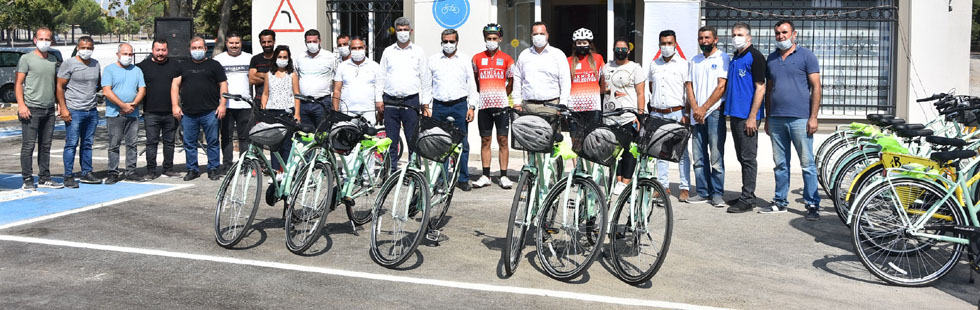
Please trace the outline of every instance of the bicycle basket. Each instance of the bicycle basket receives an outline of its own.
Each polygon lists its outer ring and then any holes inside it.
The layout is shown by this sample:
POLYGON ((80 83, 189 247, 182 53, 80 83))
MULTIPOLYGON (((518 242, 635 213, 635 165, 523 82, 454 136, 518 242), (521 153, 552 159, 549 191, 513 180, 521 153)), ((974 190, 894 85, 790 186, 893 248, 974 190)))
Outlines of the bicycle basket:
POLYGON ((523 111, 514 111, 511 115, 511 147, 516 150, 538 153, 548 153, 552 152, 558 133, 560 119, 558 115, 534 113, 523 111))
POLYGON ((249 140, 258 145, 271 149, 277 149, 279 144, 293 133, 297 128, 293 119, 278 111, 258 110, 253 110, 253 123, 255 123, 249 131, 249 140))
POLYGON ((633 134, 619 126, 611 126, 598 123, 592 123, 590 124, 582 124, 581 129, 572 132, 572 150, 581 157, 592 162, 605 166, 611 166, 616 163, 620 150, 626 150, 634 138, 633 134))
POLYGON ((317 125, 315 139, 317 143, 327 143, 328 135, 337 123, 353 120, 355 117, 346 114, 338 111, 330 110, 324 110, 324 113, 317 125))
POLYGON ((462 143, 465 135, 451 123, 437 120, 429 117, 421 117, 419 120, 419 127, 415 139, 415 152, 424 158, 439 162, 444 162, 458 144, 462 143))
POLYGON ((650 116, 644 118, 641 122, 641 128, 637 146, 640 153, 660 159, 675 162, 679 162, 681 156, 688 146, 688 142, 692 132, 692 126, 679 123, 678 121, 664 118, 650 116))
POLYGON ((328 136, 328 145, 335 151, 342 154, 348 154, 363 138, 366 126, 369 126, 363 118, 354 118, 349 121, 342 121, 334 124, 330 130, 328 136))

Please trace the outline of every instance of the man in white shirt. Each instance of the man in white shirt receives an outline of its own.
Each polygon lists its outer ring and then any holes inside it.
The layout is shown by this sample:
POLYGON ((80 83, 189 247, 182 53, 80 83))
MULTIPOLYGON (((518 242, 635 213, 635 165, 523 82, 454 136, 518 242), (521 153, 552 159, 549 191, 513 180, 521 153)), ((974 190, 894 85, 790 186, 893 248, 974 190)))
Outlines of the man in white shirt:
POLYGON ((339 61, 338 57, 331 52, 321 49, 320 33, 314 29, 310 29, 304 34, 307 48, 307 52, 295 59, 297 72, 299 77, 300 94, 315 98, 316 102, 312 103, 303 102, 300 107, 301 122, 315 127, 321 119, 325 109, 330 107, 332 102, 331 96, 333 92, 334 77, 339 61))
MULTIPOLYGON (((224 119, 220 119, 220 141, 222 153, 222 165, 219 170, 228 169, 235 160, 233 138, 237 135, 239 153, 244 151, 249 147, 248 132, 250 128, 249 123, 251 116, 251 106, 244 101, 228 100, 224 119)), ((241 95, 246 98, 250 98, 249 67, 252 55, 242 51, 242 40, 241 35, 233 31, 226 34, 226 51, 213 57, 224 69, 227 80, 229 93, 241 95)))
POLYGON ((709 202, 714 207, 725 207, 724 194, 724 147, 727 131, 725 120, 720 109, 723 104, 723 97, 726 86, 728 69, 730 60, 728 54, 716 48, 717 40, 717 29, 709 25, 699 28, 698 39, 701 52, 694 57, 690 64, 690 71, 685 86, 687 90, 687 100, 692 109, 692 122, 694 126, 692 137, 692 156, 696 185, 696 195, 688 200, 688 203, 700 203, 709 202))
MULTIPOLYGON (((651 94, 649 112, 654 116, 676 120, 685 124, 689 124, 689 108, 686 102, 684 84, 688 77, 688 62, 676 54, 676 33, 671 30, 664 30, 659 35, 660 57, 656 59, 650 64, 648 80, 651 94)), ((686 201, 689 195, 690 165, 690 159, 686 147, 679 162, 680 178, 679 188, 681 192, 679 196, 679 201, 686 201)), ((658 178, 667 189, 667 193, 669 196, 668 162, 663 160, 657 160, 658 178)))
POLYGON ((361 115, 373 125, 380 119, 375 111, 383 110, 383 103, 376 100, 376 77, 380 68, 378 63, 366 57, 366 44, 363 38, 356 36, 350 39, 351 59, 341 63, 334 78, 333 108, 338 111, 342 111, 346 113, 361 115))
POLYGON ((384 50, 380 63, 380 69, 377 75, 376 101, 383 101, 384 124, 387 136, 395 142, 388 152, 392 159, 392 167, 396 168, 397 164, 401 138, 400 132, 404 127, 405 139, 409 145, 409 150, 414 148, 415 129, 418 123, 418 110, 427 115, 431 98, 431 73, 428 67, 426 57, 422 48, 411 42, 411 35, 413 31, 410 21, 403 16, 394 21, 394 27, 396 32, 397 42, 384 50))
POLYGON ((349 35, 343 34, 338 36, 336 40, 337 46, 336 53, 340 62, 342 62, 351 59, 351 53, 350 42, 352 38, 349 35))
POLYGON ((466 138, 468 123, 474 119, 476 104, 479 100, 479 95, 473 73, 470 58, 458 55, 456 48, 459 40, 458 31, 451 29, 445 29, 441 36, 442 52, 432 55, 428 61, 428 67, 431 73, 433 100, 433 118, 444 121, 451 117, 454 125, 463 132, 464 136, 457 188, 467 192, 471 189, 468 170, 469 146, 466 138))
POLYGON ((522 102, 515 101, 516 108, 532 111, 555 112, 553 108, 546 108, 540 105, 544 103, 555 104, 565 104, 570 95, 571 81, 571 74, 566 56, 561 50, 548 44, 549 36, 546 25, 542 22, 535 22, 532 26, 532 40, 533 46, 522 51, 518 58, 514 77, 516 85, 521 85, 522 102))

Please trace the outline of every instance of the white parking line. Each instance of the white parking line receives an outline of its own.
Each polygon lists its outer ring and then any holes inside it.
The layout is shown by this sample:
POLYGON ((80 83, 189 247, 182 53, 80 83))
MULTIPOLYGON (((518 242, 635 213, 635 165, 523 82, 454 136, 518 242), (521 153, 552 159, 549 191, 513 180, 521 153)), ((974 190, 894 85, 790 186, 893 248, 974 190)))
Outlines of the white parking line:
POLYGON ((674 309, 725 309, 712 307, 673 302, 614 297, 553 290, 495 285, 397 276, 291 264, 225 257, 147 249, 115 246, 38 238, 4 235, 0 235, 0 241, 5 241, 77 248, 154 256, 251 266, 331 275, 354 278, 445 287, 469 290, 538 296, 632 306, 651 307, 674 309))

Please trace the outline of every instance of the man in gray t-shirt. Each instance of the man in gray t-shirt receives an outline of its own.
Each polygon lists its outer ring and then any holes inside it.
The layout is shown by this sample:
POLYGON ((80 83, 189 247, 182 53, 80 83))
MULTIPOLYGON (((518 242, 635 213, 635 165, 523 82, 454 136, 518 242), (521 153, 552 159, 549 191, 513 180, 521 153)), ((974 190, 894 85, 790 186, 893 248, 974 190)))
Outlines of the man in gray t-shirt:
POLYGON ((53 42, 53 32, 47 28, 40 28, 35 33, 34 42, 37 49, 21 56, 18 63, 15 84, 15 91, 18 108, 18 116, 22 126, 22 142, 20 156, 21 170, 24 190, 33 190, 37 187, 52 188, 62 188, 63 184, 54 182, 51 178, 49 167, 50 161, 50 149, 55 120, 55 77, 58 64, 57 56, 48 52, 53 42), (36 187, 33 178, 33 155, 36 145, 38 149, 38 157, 39 179, 36 187))
POLYGON ((57 77, 56 95, 61 119, 66 122, 66 138, 63 156, 64 164, 64 183, 66 187, 77 188, 78 184, 73 173, 76 150, 80 144, 79 160, 82 168, 79 178, 82 183, 93 184, 100 184, 102 180, 93 176, 92 171, 92 148, 94 141, 94 135, 99 119, 99 114, 96 108, 97 103, 96 94, 100 84, 101 72, 99 61, 91 58, 94 48, 92 37, 84 36, 79 39, 77 47, 77 56, 65 60, 58 70, 57 77))

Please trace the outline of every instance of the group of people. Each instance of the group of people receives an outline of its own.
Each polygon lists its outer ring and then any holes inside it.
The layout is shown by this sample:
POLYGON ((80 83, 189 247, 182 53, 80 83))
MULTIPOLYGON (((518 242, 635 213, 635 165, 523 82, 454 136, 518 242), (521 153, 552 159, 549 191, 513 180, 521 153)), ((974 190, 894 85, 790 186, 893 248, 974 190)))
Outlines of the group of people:
MULTIPOLYGON (((178 177, 173 168, 174 139, 178 121, 182 127, 187 170, 184 181, 198 178, 197 141, 203 131, 207 145, 207 173, 213 181, 234 161, 234 136, 241 151, 248 147, 251 109, 273 110, 310 126, 318 124, 326 108, 360 115, 373 124, 380 121, 396 144, 389 155, 397 156, 401 132, 411 151, 419 114, 452 122, 466 135, 467 124, 477 119, 481 145, 482 175, 471 183, 467 166, 460 169, 458 188, 465 191, 491 185, 491 142, 498 142, 499 186, 508 190, 514 183, 507 177, 509 116, 501 111, 510 105, 514 85, 520 85, 520 100, 512 100, 515 109, 550 110, 545 104, 565 104, 581 122, 603 122, 636 131, 638 123, 632 113, 602 119, 602 110, 628 109, 693 125, 691 155, 684 152, 680 164, 679 201, 710 204, 738 214, 759 207, 762 213, 786 212, 790 175, 790 151, 794 145, 804 172, 804 199, 809 220, 820 218, 812 145, 820 99, 819 65, 813 53, 795 43, 797 33, 791 21, 780 21, 774 26, 777 50, 765 56, 753 46, 750 25, 739 22, 732 27, 733 55, 717 49, 717 30, 709 25, 699 29, 697 39, 701 51, 689 60, 678 55, 676 32, 667 29, 659 34, 659 52, 647 68, 630 60, 631 43, 624 39, 615 40, 613 60, 607 62, 596 50, 592 31, 583 28, 573 32, 573 55, 569 56, 550 44, 547 25, 538 21, 530 27, 533 46, 522 51, 516 60, 499 49, 504 29, 492 23, 482 29, 486 50, 471 57, 458 54, 459 32, 448 28, 440 34, 442 51, 430 56, 411 40, 414 29, 404 16, 394 21, 397 42, 385 48, 379 62, 366 57, 367 39, 343 34, 336 39, 336 53, 322 49, 318 30, 304 32, 306 50, 295 56, 288 46, 276 45, 274 31, 264 29, 258 36, 262 52, 253 56, 242 51, 242 37, 234 32, 226 35, 226 52, 206 59, 204 40, 196 36, 190 43, 190 61, 178 62, 168 59, 167 40, 155 39, 151 57, 134 65, 132 46, 120 43, 117 62, 107 66, 100 75, 100 64, 91 57, 94 42, 88 36, 78 40, 78 54, 56 68, 56 59, 47 52, 51 41, 51 30, 38 29, 36 37, 37 50, 20 58, 16 93, 23 127, 22 168, 25 188, 34 188, 31 158, 35 145, 39 145, 39 187, 62 187, 50 178, 48 159, 56 110, 67 125, 64 185, 151 179, 164 175, 178 177), (776 193, 770 204, 757 206, 756 189, 758 132, 760 125, 770 136, 774 150, 776 193), (105 98, 109 145, 109 174, 105 181, 92 175, 92 140, 98 121, 96 93, 100 86, 105 98), (724 202, 724 150, 729 125, 743 174, 739 198, 724 202), (146 133, 147 176, 136 175, 136 142, 141 105, 146 133), (221 97, 222 93, 240 94, 254 101, 257 106, 221 97), (124 140, 127 149, 125 170, 118 169, 119 147, 124 140), (164 157, 162 171, 157 171, 156 152, 162 139, 164 157), (73 173, 74 157, 79 146, 81 173, 73 173), (694 163, 695 193, 690 190, 690 168, 694 163), (314 102, 301 102, 294 94, 312 97, 314 102)), ((614 193, 621 193, 629 181, 636 160, 627 153, 620 163, 614 193)), ((659 161, 659 180, 668 184, 667 161, 659 161)), ((462 158, 469 158, 469 145, 464 141, 462 158)), ((285 157, 290 144, 284 143, 278 151, 285 157)))

